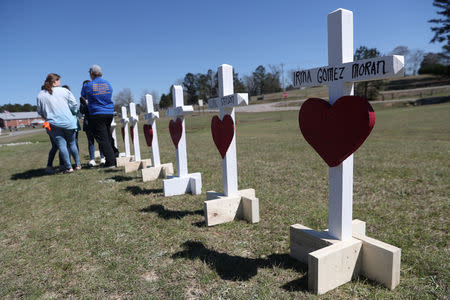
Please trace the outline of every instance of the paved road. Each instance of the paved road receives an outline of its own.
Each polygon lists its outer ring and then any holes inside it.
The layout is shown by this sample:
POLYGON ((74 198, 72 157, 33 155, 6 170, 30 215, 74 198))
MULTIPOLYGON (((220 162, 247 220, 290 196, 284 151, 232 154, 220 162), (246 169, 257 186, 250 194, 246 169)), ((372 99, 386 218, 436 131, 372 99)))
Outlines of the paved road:
POLYGON ((39 128, 35 129, 31 129, 15 131, 3 130, 3 128, 0 137, 1 138, 5 137, 16 136, 24 134, 40 132, 44 130, 43 128, 39 128))

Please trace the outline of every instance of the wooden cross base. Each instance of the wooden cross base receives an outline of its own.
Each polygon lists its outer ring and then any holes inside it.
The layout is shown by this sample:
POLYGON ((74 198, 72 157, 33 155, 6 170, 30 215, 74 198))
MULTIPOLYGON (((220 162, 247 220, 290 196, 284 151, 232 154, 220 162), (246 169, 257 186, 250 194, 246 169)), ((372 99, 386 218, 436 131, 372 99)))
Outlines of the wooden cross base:
POLYGON ((220 193, 213 191, 207 191, 206 195, 207 199, 204 203, 204 208, 205 222, 207 226, 211 226, 233 221, 235 218, 244 219, 251 223, 255 223, 259 222, 259 199, 255 197, 255 189, 246 189, 244 190, 239 190, 237 196, 226 196, 220 193))
POLYGON ((175 176, 168 176, 168 179, 163 179, 163 189, 165 197, 184 194, 189 193, 196 195, 201 194, 202 184, 201 177, 201 173, 191 173, 181 177, 175 176))
POLYGON ((141 171, 142 171, 142 176, 143 182, 145 182, 155 180, 159 178, 165 178, 169 175, 173 175, 174 172, 172 163, 168 163, 166 164, 162 164, 158 166, 154 167, 143 168, 141 171))
POLYGON ((149 167, 152 165, 152 160, 150 159, 143 159, 145 160, 136 161, 132 161, 126 162, 124 166, 125 168, 125 173, 129 173, 132 172, 149 167))
POLYGON ((130 162, 134 160, 134 156, 132 155, 133 156, 125 157, 127 156, 117 157, 116 160, 116 166, 119 167, 124 167, 125 165, 125 163, 130 162))
POLYGON ((290 256, 308 265, 308 287, 310 291, 316 294, 323 294, 335 288, 348 282, 354 277, 360 274, 370 279, 378 282, 392 290, 399 284, 400 278, 400 267, 401 249, 369 237, 365 236, 365 222, 358 220, 352 220, 352 227, 353 233, 351 238, 343 241, 332 238, 329 234, 327 230, 319 232, 299 224, 290 225, 290 256))

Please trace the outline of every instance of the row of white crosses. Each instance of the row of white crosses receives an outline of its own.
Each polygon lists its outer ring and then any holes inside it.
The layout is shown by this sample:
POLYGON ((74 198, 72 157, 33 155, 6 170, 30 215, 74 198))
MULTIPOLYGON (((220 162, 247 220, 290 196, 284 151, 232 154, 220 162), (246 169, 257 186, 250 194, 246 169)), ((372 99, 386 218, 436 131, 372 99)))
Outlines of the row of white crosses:
POLYGON ((139 119, 136 113, 136 107, 135 103, 130 103, 130 118, 127 117, 127 110, 125 106, 121 107, 122 117, 121 121, 122 125, 123 135, 125 150, 125 156, 118 159, 118 166, 125 166, 125 172, 131 172, 142 168, 142 175, 143 181, 148 181, 157 179, 173 173, 173 167, 171 163, 161 165, 160 161, 159 148, 156 125, 155 119, 159 118, 159 113, 154 111, 152 95, 146 95, 147 112, 144 116, 144 118, 152 128, 152 142, 151 146, 152 152, 152 156, 151 160, 141 160, 140 146, 138 137, 139 127, 138 125, 139 119), (131 126, 133 141, 134 157, 131 156, 129 136, 129 125, 131 126))
MULTIPOLYGON (((358 220, 352 221, 353 175, 353 153, 339 165, 329 168, 329 215, 328 219, 329 227, 325 233, 319 233, 299 224, 292 225, 290 233, 291 256, 308 263, 308 281, 309 289, 319 294, 323 293, 351 280, 352 276, 361 273, 369 278, 377 281, 392 289, 399 284, 400 270, 400 249, 395 247, 365 236, 365 223, 358 220)), ((296 87, 328 85, 329 89, 329 101, 331 105, 342 96, 353 95, 354 82, 380 79, 404 75, 404 60, 402 56, 389 56, 353 62, 353 12, 342 9, 338 9, 328 15, 328 66, 307 70, 301 70, 293 73, 293 80, 296 87)))
MULTIPOLYGON (((226 115, 232 118, 232 138, 228 145, 222 160, 222 173, 223 193, 217 193, 213 191, 207 192, 207 201, 205 201, 205 223, 209 226, 231 221, 237 217, 246 219, 252 223, 259 222, 259 201, 255 196, 255 189, 238 190, 236 146, 236 138, 234 133, 235 118, 234 107, 248 105, 248 94, 233 94, 233 68, 229 65, 223 65, 218 68, 219 80, 219 98, 209 99, 209 108, 220 108, 220 123, 226 115)), ((163 181, 164 196, 170 196, 184 194, 189 192, 193 194, 201 194, 201 173, 188 173, 185 126, 185 116, 193 114, 193 107, 184 105, 182 86, 173 85, 172 90, 173 100, 173 107, 168 109, 166 114, 173 117, 170 126, 172 138, 176 148, 177 170, 177 176, 166 176, 173 173, 172 164, 165 164, 165 172, 161 172, 158 141, 155 120, 160 117, 158 112, 154 112, 152 96, 146 95, 147 112, 144 117, 152 127, 153 138, 152 143, 152 168, 143 168, 142 173, 144 181, 148 178, 155 179, 159 177, 169 177, 163 181)), ((139 141, 135 138, 138 134, 137 129, 138 118, 135 111, 134 103, 130 103, 130 118, 126 117, 126 107, 122 107, 122 125, 124 129, 125 156, 130 158, 130 151, 128 133, 128 124, 131 124, 134 131, 134 137, 135 160, 140 160, 139 141)))

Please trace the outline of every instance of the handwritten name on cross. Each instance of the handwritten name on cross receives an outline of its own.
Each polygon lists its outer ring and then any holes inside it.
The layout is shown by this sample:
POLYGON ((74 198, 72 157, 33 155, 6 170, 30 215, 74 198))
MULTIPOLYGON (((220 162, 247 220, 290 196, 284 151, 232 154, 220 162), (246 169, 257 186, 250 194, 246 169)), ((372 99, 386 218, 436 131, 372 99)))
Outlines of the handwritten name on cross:
POLYGON ((125 150, 125 155, 126 157, 130 157, 131 156, 130 151, 129 136, 129 132, 128 126, 129 120, 127 117, 127 110, 125 106, 122 106, 121 109, 122 118, 121 121, 122 125, 124 142, 125 150))
POLYGON ((129 103, 130 109, 130 119, 129 117, 130 126, 132 126, 133 134, 133 139, 134 157, 135 161, 139 161, 141 160, 140 149, 138 132, 138 128, 137 124, 139 120, 139 118, 137 114, 136 113, 136 106, 134 102, 129 103))
POLYGON ((381 79, 402 75, 404 68, 404 56, 394 55, 393 56, 389 56, 367 59, 354 62, 350 62, 334 66, 328 66, 306 70, 302 70, 294 72, 293 77, 294 87, 303 87, 325 85, 332 83, 347 82, 356 82, 381 79))
MULTIPOLYGON (((234 107, 248 105, 248 94, 244 93, 238 93, 234 94, 233 79, 233 69, 231 65, 223 64, 218 68, 219 84, 219 98, 208 99, 208 108, 212 109, 216 108, 220 108, 220 119, 222 120, 225 115, 230 115, 235 125, 235 118, 234 107)), ((222 172, 223 176, 222 180, 223 186, 223 194, 227 196, 234 196, 238 194, 237 166, 236 149, 236 135, 235 133, 225 156, 222 160, 222 172)))
POLYGON ((173 103, 173 107, 166 110, 166 115, 173 117, 174 122, 180 116, 182 127, 182 133, 178 145, 176 152, 177 164, 177 168, 178 176, 182 177, 188 175, 187 156, 186 144, 185 129, 185 123, 184 116, 189 115, 193 113, 193 106, 188 106, 184 105, 183 91, 182 87, 178 85, 174 85, 172 88, 173 103))
POLYGON ((157 133, 156 123, 156 119, 159 118, 159 112, 155 112, 154 110, 153 101, 152 95, 147 94, 145 95, 146 99, 146 112, 148 112, 144 115, 144 119, 148 121, 148 123, 152 128, 152 132, 153 136, 152 141, 152 164, 155 168, 156 167, 160 165, 160 157, 158 140, 157 133))
MULTIPOLYGON (((313 69, 297 71, 293 73, 294 86, 301 87, 323 85, 329 85, 329 101, 331 105, 339 98, 346 95, 353 95, 353 83, 361 81, 374 80, 404 75, 404 56, 387 56, 353 62, 353 14, 350 10, 338 9, 328 15, 327 21, 328 25, 328 66, 313 69)), ((329 231, 330 235, 340 240, 352 238, 352 208, 353 186, 353 155, 350 155, 341 165, 329 168, 329 231)))

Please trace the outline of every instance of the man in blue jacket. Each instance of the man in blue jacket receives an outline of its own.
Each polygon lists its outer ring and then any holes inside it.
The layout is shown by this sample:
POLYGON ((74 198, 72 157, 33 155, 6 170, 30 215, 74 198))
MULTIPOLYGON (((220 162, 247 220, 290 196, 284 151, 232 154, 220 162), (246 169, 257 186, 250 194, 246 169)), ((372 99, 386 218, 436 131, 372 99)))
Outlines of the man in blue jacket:
POLYGON ((114 113, 114 105, 112 99, 112 95, 113 89, 109 82, 102 78, 102 71, 99 65, 92 65, 89 71, 90 76, 92 80, 84 85, 81 92, 81 96, 85 97, 88 101, 89 121, 89 127, 93 130, 94 136, 98 143, 100 148, 104 155, 106 160, 104 167, 116 167, 116 160, 111 137, 111 126, 110 128, 114 113))

